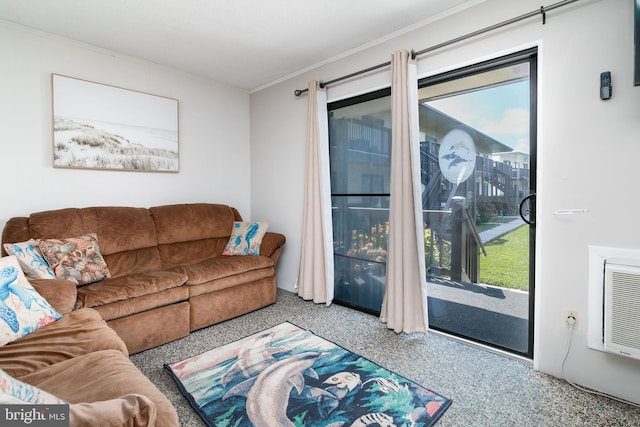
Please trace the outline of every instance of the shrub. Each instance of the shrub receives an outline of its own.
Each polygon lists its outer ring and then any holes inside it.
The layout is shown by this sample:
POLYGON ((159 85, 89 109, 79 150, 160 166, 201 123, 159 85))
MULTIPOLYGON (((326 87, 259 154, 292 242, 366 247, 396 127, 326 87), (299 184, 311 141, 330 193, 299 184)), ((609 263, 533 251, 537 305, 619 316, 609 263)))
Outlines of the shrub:
POLYGON ((428 271, 431 266, 429 262, 432 256, 434 266, 445 268, 449 268, 451 264, 450 247, 450 243, 438 237, 434 233, 433 243, 432 247, 432 228, 424 228, 424 234, 425 262, 428 271), (441 245, 442 249, 439 249, 441 245))
POLYGON ((477 209, 477 223, 480 224, 486 223, 495 220, 497 212, 495 205, 491 202, 478 202, 476 207, 477 209))

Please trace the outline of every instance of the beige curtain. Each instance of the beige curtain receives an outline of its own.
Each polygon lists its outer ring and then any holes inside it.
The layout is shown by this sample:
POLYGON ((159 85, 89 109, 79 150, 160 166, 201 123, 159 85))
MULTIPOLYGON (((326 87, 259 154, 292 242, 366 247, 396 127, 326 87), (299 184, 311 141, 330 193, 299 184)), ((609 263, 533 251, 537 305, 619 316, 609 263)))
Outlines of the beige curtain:
POLYGON ((385 292, 380 319, 396 332, 426 332, 428 327, 423 225, 421 199, 417 81, 416 63, 407 51, 397 51, 392 56, 392 133, 389 228, 388 254, 385 292))
POLYGON ((301 255, 299 273, 297 283, 298 295, 306 300, 312 300, 317 303, 331 304, 334 294, 334 272, 332 239, 331 201, 329 155, 327 103, 326 91, 319 88, 319 82, 311 81, 308 88, 308 115, 306 171, 301 255))

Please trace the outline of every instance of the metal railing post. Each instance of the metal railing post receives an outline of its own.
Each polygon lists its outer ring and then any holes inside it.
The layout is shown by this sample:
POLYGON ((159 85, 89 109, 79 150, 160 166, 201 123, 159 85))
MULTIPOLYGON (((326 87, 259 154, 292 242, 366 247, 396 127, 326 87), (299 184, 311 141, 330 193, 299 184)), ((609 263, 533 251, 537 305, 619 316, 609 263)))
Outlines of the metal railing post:
POLYGON ((466 238, 467 234, 466 229, 466 225, 464 219, 464 211, 466 208, 466 200, 464 197, 454 196, 451 201, 452 220, 451 231, 451 279, 458 281, 467 280, 464 270, 466 255, 466 238))

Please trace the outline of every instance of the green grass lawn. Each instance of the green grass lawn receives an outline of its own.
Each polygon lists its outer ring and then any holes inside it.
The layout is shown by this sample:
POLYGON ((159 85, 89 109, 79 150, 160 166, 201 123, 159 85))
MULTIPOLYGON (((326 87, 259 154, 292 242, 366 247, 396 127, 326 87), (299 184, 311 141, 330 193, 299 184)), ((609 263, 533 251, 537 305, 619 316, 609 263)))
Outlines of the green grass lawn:
POLYGON ((508 288, 514 288, 528 291, 529 287, 529 280, 528 276, 529 268, 529 227, 524 225, 490 242, 485 245, 487 256, 480 254, 480 282, 483 283, 508 288))

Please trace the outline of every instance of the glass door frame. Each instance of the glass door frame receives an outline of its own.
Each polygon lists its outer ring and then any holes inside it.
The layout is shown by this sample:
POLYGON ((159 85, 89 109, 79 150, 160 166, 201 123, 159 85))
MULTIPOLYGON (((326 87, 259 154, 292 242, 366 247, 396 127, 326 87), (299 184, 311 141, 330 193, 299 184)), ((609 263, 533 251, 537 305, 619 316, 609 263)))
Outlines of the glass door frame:
MULTIPOLYGON (((537 94, 538 80, 537 47, 529 49, 446 72, 440 74, 419 79, 418 88, 430 86, 489 71, 507 66, 525 62, 529 62, 529 108, 530 116, 529 120, 530 168, 529 194, 535 194, 536 190, 537 166, 537 94)), ((528 327, 528 348, 526 352, 519 352, 512 349, 504 348, 491 343, 484 343, 475 339, 430 326, 433 329, 451 335, 488 345, 510 353, 533 359, 535 312, 535 247, 536 225, 535 221, 536 201, 535 196, 531 198, 529 206, 530 212, 529 239, 529 276, 528 327)))

